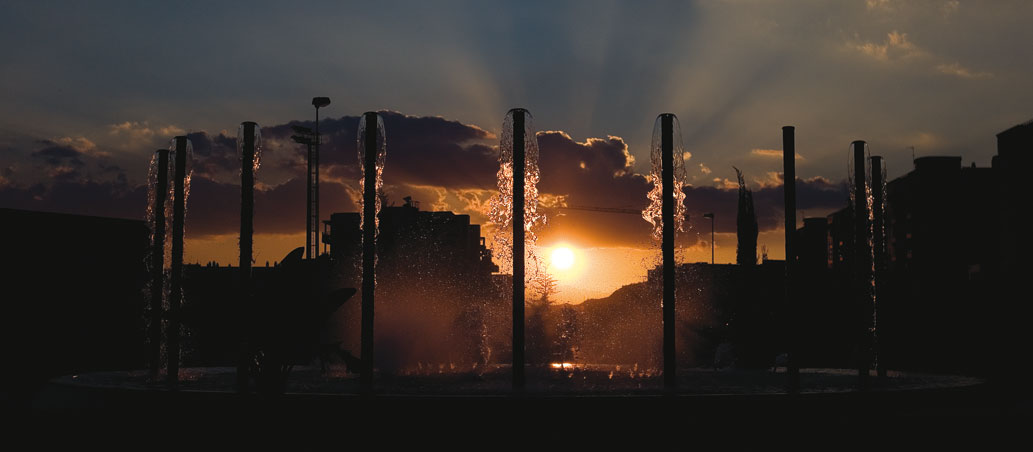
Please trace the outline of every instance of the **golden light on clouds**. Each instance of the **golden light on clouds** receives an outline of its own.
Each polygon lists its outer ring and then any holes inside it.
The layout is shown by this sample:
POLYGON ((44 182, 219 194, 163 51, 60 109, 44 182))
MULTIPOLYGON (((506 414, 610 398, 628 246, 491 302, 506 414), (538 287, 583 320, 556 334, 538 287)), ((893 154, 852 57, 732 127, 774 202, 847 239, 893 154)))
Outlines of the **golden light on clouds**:
MULTIPOLYGON (((767 149, 755 148, 750 151, 751 155, 760 157, 777 158, 782 158, 784 152, 780 149, 767 149)), ((804 157, 797 152, 795 156, 798 161, 800 160, 804 160, 804 157)))

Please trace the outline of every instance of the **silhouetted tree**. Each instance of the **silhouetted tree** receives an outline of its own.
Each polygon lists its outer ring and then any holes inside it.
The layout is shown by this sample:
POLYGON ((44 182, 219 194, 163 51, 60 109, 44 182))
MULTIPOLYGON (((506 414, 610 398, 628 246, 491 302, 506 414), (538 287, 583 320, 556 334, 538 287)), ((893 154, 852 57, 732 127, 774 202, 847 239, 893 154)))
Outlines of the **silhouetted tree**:
POLYGON ((758 225, 753 202, 752 191, 747 188, 742 172, 737 168, 733 166, 737 174, 738 184, 737 243, 737 265, 755 265, 757 261, 757 251, 758 225))
POLYGON ((550 339, 550 322, 553 316, 550 316, 551 296, 557 293, 557 281, 547 274, 535 279, 531 283, 532 288, 540 297, 529 299, 527 303, 526 338, 527 361, 533 365, 546 365, 553 360, 556 351, 555 345, 550 339))
POLYGON ((537 301, 532 300, 532 304, 537 304, 546 306, 552 304, 551 296, 559 292, 557 287, 558 283, 552 276, 546 274, 542 277, 538 278, 531 283, 532 288, 537 291, 540 297, 537 301))

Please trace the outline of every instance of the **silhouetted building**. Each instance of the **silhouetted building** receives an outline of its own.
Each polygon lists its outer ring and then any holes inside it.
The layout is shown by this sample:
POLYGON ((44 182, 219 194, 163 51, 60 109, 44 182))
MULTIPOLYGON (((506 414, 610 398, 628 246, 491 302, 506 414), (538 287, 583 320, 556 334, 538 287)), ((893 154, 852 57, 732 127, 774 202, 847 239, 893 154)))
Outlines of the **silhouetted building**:
POLYGON ((853 232, 854 228, 853 221, 853 207, 849 205, 827 216, 827 266, 837 276, 846 277, 850 271, 850 264, 853 254, 853 232))
POLYGON ((811 272, 827 268, 829 264, 829 242, 828 238, 829 224, 827 218, 820 217, 816 218, 804 218, 802 227, 797 230, 796 247, 796 257, 800 271, 811 272))
POLYGON ((998 301, 991 296, 994 285, 986 284, 999 277, 1000 249, 998 235, 1000 231, 999 177, 992 168, 961 167, 961 157, 924 157, 916 159, 913 171, 887 184, 886 224, 888 260, 882 293, 877 294, 885 360, 889 365, 898 364, 934 370, 955 370, 976 371, 985 365, 983 361, 994 341, 989 338, 983 324, 998 301))
POLYGON ((0 317, 0 352, 5 363, 0 391, 14 391, 0 399, 27 397, 48 378, 82 371, 142 368, 144 364, 143 291, 147 276, 145 262, 150 234, 143 221, 0 208, 0 248, 4 255, 0 267, 3 289, 3 313, 0 317))
MULTIPOLYGON (((390 372, 422 362, 486 363, 492 356, 503 360, 510 341, 505 335, 506 290, 495 284, 494 273, 498 271, 478 225, 470 223, 470 217, 449 212, 422 212, 414 201, 407 197, 405 205, 384 207, 378 216, 376 280, 377 366, 390 372)), ((358 213, 336 213, 331 216, 328 241, 336 277, 345 285, 357 288, 360 283, 361 237, 358 213)), ((356 350, 359 311, 355 305, 345 305, 333 335, 340 338, 344 348, 356 350)))
POLYGON ((1033 158, 1033 120, 1015 126, 997 134, 998 155, 993 158, 991 167, 998 168, 1021 166, 1028 164, 1033 158))
MULTIPOLYGON (((448 279, 487 278, 499 269, 492 261, 492 255, 480 233, 480 225, 470 224, 470 215, 457 215, 451 212, 437 212, 421 211, 410 199, 405 205, 384 207, 379 215, 378 254, 378 274, 400 274, 407 278, 417 273, 423 276, 433 275, 448 279)), ((353 261, 361 257, 360 213, 337 213, 331 215, 329 236, 325 239, 330 245, 330 255, 336 261, 344 262, 353 261)))
MULTIPOLYGON (((1027 339, 1026 324, 1013 318, 1026 318, 1029 310, 1019 281, 1028 275, 1029 228, 1024 219, 1028 214, 1030 188, 1024 179, 1033 159, 1033 120, 998 133, 998 153, 991 168, 962 165, 961 157, 923 157, 915 160, 913 170, 887 184, 885 226, 887 242, 887 263, 876 296, 879 358, 888 368, 993 373, 1018 361, 1028 361, 1015 345, 1027 339)), ((801 244, 798 257, 805 280, 803 298, 812 314, 830 306, 838 306, 851 297, 851 269, 853 254, 853 212, 849 205, 826 218, 826 249, 822 250, 815 239, 821 226, 808 220, 798 232, 801 244), (813 264, 825 258, 828 271, 822 272, 813 264)), ((820 314, 832 320, 849 314, 849 310, 833 309, 820 314)))
POLYGON ((1001 206, 1000 215, 1001 227, 997 235, 1000 245, 1000 260, 1002 281, 1000 285, 1001 301, 1007 308, 996 317, 999 329, 1011 333, 1007 336, 1009 353, 1019 359, 1008 359, 1009 365, 1000 371, 1004 377, 1013 379, 1022 387, 1028 387, 1023 379, 1033 367, 1033 356, 1028 351, 1028 344, 1033 342, 1033 334, 1028 322, 1033 315, 1033 308, 1028 301, 1029 286, 1028 281, 1031 270, 1030 259, 1033 254, 1033 236, 1029 220, 1031 200, 1033 196, 1033 187, 1029 182, 1029 172, 1033 165, 1033 121, 1028 121, 997 134, 998 155, 994 159, 992 165, 1000 179, 999 190, 1001 206))

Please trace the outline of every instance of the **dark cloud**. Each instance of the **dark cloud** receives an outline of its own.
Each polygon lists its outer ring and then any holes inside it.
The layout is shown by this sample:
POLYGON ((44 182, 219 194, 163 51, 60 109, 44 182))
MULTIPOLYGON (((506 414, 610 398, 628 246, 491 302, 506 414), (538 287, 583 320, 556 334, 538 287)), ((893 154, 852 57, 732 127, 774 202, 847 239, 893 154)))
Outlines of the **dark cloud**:
POLYGON ((226 135, 222 133, 213 136, 202 130, 201 132, 193 132, 186 135, 191 142, 194 161, 193 168, 196 174, 208 176, 216 176, 227 173, 233 174, 239 171, 240 165, 236 150, 236 137, 226 135))
MULTIPOLYGON (((39 182, 28 185, 0 184, 0 206, 20 209, 123 218, 143 218, 147 195, 144 186, 131 186, 122 167, 111 163, 103 153, 86 152, 75 147, 48 140, 40 140, 35 144, 44 146, 29 153, 38 164, 31 170, 39 182)), ((16 171, 8 166, 3 175, 6 179, 15 176, 16 171)))
MULTIPOLYGON (((726 189, 715 187, 703 186, 686 188, 686 205, 692 222, 696 227, 709 226, 709 220, 702 220, 702 214, 715 213, 714 226, 717 232, 735 232, 738 198, 736 189, 726 189)), ((798 210, 828 210, 841 208, 847 204, 848 195, 845 184, 834 184, 823 178, 797 179, 796 185, 798 210)), ((758 225, 761 232, 775 230, 783 227, 784 217, 784 193, 780 174, 777 185, 765 185, 758 187, 748 184, 753 193, 758 225)))
MULTIPOLYGON (((388 157, 385 174, 390 202, 400 202, 400 196, 413 194, 425 209, 440 208, 463 210, 481 221, 487 198, 495 191, 498 165, 496 137, 477 127, 437 117, 413 117, 394 112, 381 112, 387 133, 388 157)), ((542 202, 550 204, 560 199, 570 206, 641 209, 647 205, 646 194, 651 186, 643 175, 633 173, 633 161, 625 141, 621 137, 594 138, 579 142, 559 130, 539 133, 542 202)), ((49 173, 50 180, 30 186, 0 185, 0 206, 127 218, 142 218, 146 209, 146 187, 129 185, 123 167, 75 148, 48 141, 31 155, 49 169, 66 168, 64 173, 49 173)), ((234 176, 237 166, 235 137, 198 132, 187 135, 193 143, 195 162, 188 212, 187 235, 193 238, 237 233, 239 226, 239 187, 234 176)), ((259 186, 256 192, 255 230, 259 233, 300 233, 304 227, 305 196, 304 149, 290 141, 291 125, 312 126, 305 121, 298 121, 263 128, 264 162, 290 169, 283 183, 259 186)), ((566 240, 591 245, 648 246, 650 225, 637 214, 548 209, 550 224, 542 233, 543 240, 566 240)), ((322 165, 330 178, 321 182, 321 218, 328 218, 331 213, 357 210, 353 194, 358 176, 355 145, 357 116, 323 120, 321 131, 328 137, 322 151, 322 165)), ((715 212, 717 232, 735 232, 736 190, 709 186, 685 187, 690 224, 697 229, 710 229, 702 213, 715 212)), ((846 204, 846 187, 820 178, 797 181, 799 209, 833 209, 846 204)), ((782 190, 779 176, 774 181, 753 187, 760 230, 767 231, 782 227, 782 190)), ((696 242, 698 234, 682 234, 685 246, 696 242)))
POLYGON ((133 219, 144 219, 147 195, 145 187, 130 187, 124 178, 119 178, 114 181, 66 180, 59 180, 48 186, 39 183, 28 187, 8 186, 0 187, 0 206, 19 209, 133 219))
MULTIPOLYGON (((415 117, 393 112, 381 112, 388 133, 389 153, 389 170, 385 173, 388 183, 456 187, 493 187, 497 162, 491 147, 474 141, 490 138, 490 134, 482 129, 437 117, 415 117)), ((25 188, 8 184, 0 190, 0 205, 6 207, 131 218, 142 218, 146 209, 146 187, 129 187, 125 172, 121 167, 98 160, 72 147, 44 141, 45 147, 31 153, 48 168, 48 181, 25 188), (93 165, 99 169, 93 176, 84 169, 93 165)), ((240 190, 233 177, 224 177, 237 171, 236 137, 196 131, 187 135, 193 145, 194 173, 188 207, 187 235, 191 237, 231 234, 238 230, 240 190)), ((286 182, 256 191, 256 233, 296 233, 303 230, 305 206, 304 148, 290 142, 291 125, 313 126, 301 120, 264 129, 265 159, 298 160, 303 166, 294 166, 286 182)), ((321 130, 326 136, 321 152, 322 164, 331 174, 354 184, 357 177, 355 139, 358 117, 321 120, 321 130)), ((356 206, 343 183, 323 180, 320 187, 321 218, 328 218, 331 212, 356 211, 356 206)))
POLYGON ((48 178, 57 181, 76 181, 84 177, 83 170, 87 166, 84 160, 88 158, 84 153, 70 146, 60 144, 47 140, 43 140, 39 142, 47 147, 32 152, 33 159, 42 162, 44 173, 48 178))
MULTIPOLYGON (((537 134, 540 153, 539 166, 541 172, 540 191, 547 194, 562 196, 568 206, 623 208, 641 210, 648 204, 646 196, 649 186, 645 177, 631 172, 632 159, 627 152, 627 144, 619 137, 609 137, 605 139, 590 139, 579 143, 563 132, 548 131, 537 134)), ((580 210, 551 209, 546 212, 550 215, 549 226, 541 233, 544 241, 559 240, 590 244, 640 246, 648 244, 650 226, 640 215, 596 212, 580 210)))
MULTIPOLYGON (((187 217, 187 236, 195 238, 238 233, 240 216, 240 185, 219 182, 202 176, 192 178, 187 217)), ((304 179, 296 178, 279 185, 255 191, 255 212, 254 225, 256 233, 283 234, 304 232, 306 191, 304 179)), ((331 212, 355 211, 356 207, 343 185, 334 182, 320 183, 321 218, 328 219, 331 212)))
MULTIPOLYGON (((493 138, 491 134, 477 127, 438 117, 417 117, 389 111, 381 111, 386 135, 388 158, 384 173, 385 183, 394 184, 445 186, 453 188, 489 188, 495 186, 495 173, 498 167, 496 151, 483 141, 493 138)), ((324 136, 320 154, 320 166, 333 176, 354 178, 358 176, 356 140, 359 117, 347 116, 320 120, 320 133, 324 136)), ((274 140, 281 143, 291 143, 292 126, 314 127, 313 121, 293 121, 286 124, 262 128, 263 140, 274 140)), ((305 165, 305 147, 293 144, 289 155, 279 157, 281 167, 303 172, 305 165)))
MULTIPOLYGON (((640 210, 648 205, 646 195, 652 185, 644 176, 630 172, 631 164, 626 145, 621 138, 594 139, 578 142, 562 132, 544 132, 539 134, 541 181, 538 187, 545 193, 564 196, 568 206, 616 208, 640 210)), ((583 241, 589 244, 606 244, 624 246, 641 246, 649 243, 650 225, 638 215, 563 209, 550 211, 550 226, 542 232, 543 240, 583 241)), ((689 187, 684 188, 689 219, 687 226, 699 230, 709 230, 709 221, 702 218, 703 213, 714 213, 716 232, 736 232, 737 190, 709 186, 689 187)), ((846 188, 821 178, 797 181, 798 208, 824 210, 839 208, 846 203, 846 188)), ((783 192, 780 178, 777 183, 753 187, 760 231, 780 229, 783 223, 783 192)), ((690 232, 679 236, 685 246, 693 244, 699 236, 690 232)))
POLYGON ((77 167, 83 167, 85 164, 82 158, 83 153, 73 147, 65 146, 49 141, 41 141, 40 143, 45 144, 47 147, 33 152, 33 156, 41 160, 46 164, 53 167, 65 165, 71 165, 77 167))

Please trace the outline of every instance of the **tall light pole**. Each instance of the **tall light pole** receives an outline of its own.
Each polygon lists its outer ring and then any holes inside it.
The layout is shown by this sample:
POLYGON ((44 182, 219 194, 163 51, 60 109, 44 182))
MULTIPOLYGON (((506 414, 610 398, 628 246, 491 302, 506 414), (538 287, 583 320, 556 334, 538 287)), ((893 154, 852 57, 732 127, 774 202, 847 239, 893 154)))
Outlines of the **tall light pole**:
MULTIPOLYGON (((308 166, 307 181, 306 244, 305 248, 306 252, 306 258, 311 259, 314 253, 312 252, 313 248, 314 229, 313 222, 313 204, 316 208, 315 211, 318 212, 318 186, 314 184, 313 175, 313 166, 316 166, 316 176, 318 176, 318 162, 313 158, 313 154, 315 141, 315 132, 310 128, 299 126, 291 126, 295 134, 291 136, 292 140, 297 143, 306 145, 308 166)), ((317 178, 314 182, 318 182, 317 178)))
POLYGON ((714 257, 714 213, 705 213, 702 218, 707 218, 711 219, 712 229, 712 237, 711 242, 712 258, 711 263, 713 266, 715 262, 714 257))
POLYGON ((315 108, 316 117, 315 124, 315 131, 311 136, 310 144, 296 139, 294 141, 308 145, 308 171, 306 249, 306 258, 311 259, 318 256, 319 228, 319 148, 321 141, 321 137, 319 133, 319 108, 329 105, 331 100, 327 97, 313 97, 312 104, 315 108), (314 143, 314 151, 312 146, 314 143))

